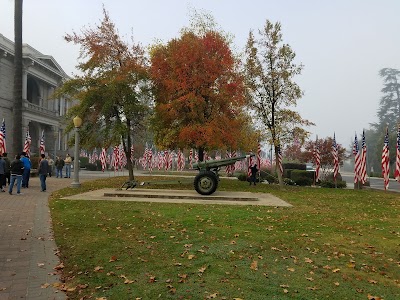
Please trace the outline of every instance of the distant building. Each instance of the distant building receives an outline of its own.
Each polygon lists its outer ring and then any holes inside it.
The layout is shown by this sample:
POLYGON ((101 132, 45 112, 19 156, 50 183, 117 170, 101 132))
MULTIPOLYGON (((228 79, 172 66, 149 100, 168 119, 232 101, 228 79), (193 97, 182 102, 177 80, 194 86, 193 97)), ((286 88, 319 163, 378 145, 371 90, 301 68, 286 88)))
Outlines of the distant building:
MULTIPOLYGON (((56 99, 50 99, 55 89, 61 85, 63 81, 69 78, 52 56, 43 54, 27 44, 23 44, 23 93, 22 124, 23 142, 28 128, 32 139, 31 152, 34 155, 39 153, 39 144, 42 131, 44 131, 46 151, 52 156, 56 153, 64 155, 68 149, 67 144, 68 136, 64 134, 64 130, 63 117, 72 104, 72 101, 64 98, 56 99)), ((4 117, 6 125, 6 135, 7 151, 14 149, 12 136, 13 130, 13 106, 14 58, 14 42, 0 34, 0 122, 4 117)), ((16 153, 23 149, 15 149, 16 153)))

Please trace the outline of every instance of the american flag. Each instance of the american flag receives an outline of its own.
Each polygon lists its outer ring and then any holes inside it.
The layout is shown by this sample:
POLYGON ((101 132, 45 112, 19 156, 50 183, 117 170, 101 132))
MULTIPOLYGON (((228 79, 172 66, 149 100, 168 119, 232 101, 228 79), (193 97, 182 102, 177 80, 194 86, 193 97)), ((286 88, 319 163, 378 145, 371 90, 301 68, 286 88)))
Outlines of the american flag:
POLYGON ((318 138, 317 136, 314 151, 314 156, 316 169, 315 174, 315 180, 317 183, 320 179, 320 169, 321 161, 319 148, 318 143, 318 138))
POLYGON ((332 146, 332 152, 334 165, 333 176, 334 180, 336 181, 337 176, 339 171, 339 164, 338 149, 335 136, 335 132, 334 134, 332 146))
POLYGON ((193 149, 190 149, 189 156, 189 164, 191 170, 193 168, 192 163, 193 165, 193 149))
POLYGON ((45 154, 45 143, 44 134, 44 130, 42 130, 42 133, 40 141, 40 146, 39 150, 40 154, 45 154))
POLYGON ((258 143, 257 152, 257 167, 260 173, 261 165, 261 147, 260 143, 258 143))
POLYGON ((165 150, 164 153, 164 163, 165 171, 169 170, 171 168, 170 161, 170 154, 168 150, 165 150))
POLYGON ((252 157, 250 155, 247 159, 247 174, 249 178, 251 175, 252 175, 250 167, 253 165, 252 157))
POLYGON ((280 145, 278 145, 276 149, 277 153, 277 162, 279 170, 283 176, 283 166, 282 164, 283 158, 280 145))
POLYGON ((386 132, 384 140, 384 144, 382 154, 382 173, 384 181, 384 186, 385 190, 388 189, 389 185, 389 139, 388 128, 386 128, 386 132))
POLYGON ((103 147, 100 155, 100 160, 102 167, 102 172, 103 170, 103 173, 106 168, 106 149, 104 148, 103 147))
POLYGON ((27 157, 30 157, 30 151, 31 141, 32 143, 31 137, 29 132, 29 128, 26 133, 26 136, 24 144, 23 151, 24 152, 26 153, 27 157))
POLYGON ((400 182, 400 123, 398 126, 397 140, 396 151, 396 167, 395 171, 394 176, 396 180, 396 181, 400 182))
POLYGON ((114 173, 116 171, 118 171, 119 161, 119 150, 118 146, 114 146, 113 150, 112 161, 112 165, 114 169, 114 173))
POLYGON ((0 154, 7 152, 6 147, 6 132, 5 121, 3 117, 2 124, 0 130, 0 154))
POLYGON ((178 171, 182 171, 184 168, 185 164, 185 160, 183 152, 179 149, 178 151, 177 164, 177 169, 178 171))
POLYGON ((353 145, 353 153, 355 157, 354 166, 354 183, 361 182, 361 159, 360 154, 358 141, 357 136, 357 134, 355 134, 355 137, 353 145))
POLYGON ((367 150, 365 136, 364 130, 363 129, 362 139, 361 158, 361 168, 360 172, 361 182, 364 184, 367 180, 367 169, 366 160, 367 150))
MULTIPOLYGON (((225 171, 227 175, 232 175, 234 172, 234 165, 228 165, 225 167, 225 171)), ((226 158, 231 158, 232 156, 232 152, 227 150, 226 153, 226 158)))

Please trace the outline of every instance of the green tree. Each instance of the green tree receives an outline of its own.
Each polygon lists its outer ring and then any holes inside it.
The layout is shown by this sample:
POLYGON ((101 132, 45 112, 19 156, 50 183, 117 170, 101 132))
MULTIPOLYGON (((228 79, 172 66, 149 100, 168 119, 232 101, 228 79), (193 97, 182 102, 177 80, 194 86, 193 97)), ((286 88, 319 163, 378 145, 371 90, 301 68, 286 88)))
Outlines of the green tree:
POLYGON ((400 123, 400 71, 392 68, 384 68, 379 71, 380 76, 383 80, 383 88, 381 89, 382 95, 377 112, 378 122, 371 124, 371 129, 366 131, 366 141, 369 155, 368 156, 369 163, 373 168, 375 172, 379 173, 381 170, 381 157, 386 129, 388 126, 389 133, 390 159, 391 166, 396 161, 396 153, 395 149, 398 124, 400 123))
MULTIPOLYGON (((103 9, 104 17, 101 24, 94 29, 83 29, 80 34, 74 33, 65 36, 66 41, 81 45, 81 59, 87 59, 77 65, 83 75, 68 80, 54 96, 67 95, 73 99, 77 99, 79 103, 68 111, 67 117, 70 121, 74 115, 79 115, 83 120, 83 125, 81 129, 82 143, 88 149, 95 147, 107 147, 122 142, 127 159, 130 180, 134 179, 130 148, 135 134, 143 125, 150 112, 150 93, 148 77, 148 67, 144 52, 140 45, 129 45, 121 39, 114 25, 105 9, 103 9)), ((68 129, 72 129, 71 120, 68 129)))
POLYGON ((16 154, 17 152, 21 151, 23 146, 22 135, 22 108, 23 104, 22 95, 22 78, 23 74, 22 71, 23 67, 22 62, 22 26, 23 4, 23 0, 15 0, 14 13, 14 57, 14 86, 13 121, 13 146, 12 153, 16 154))
POLYGON ((160 147, 175 148, 193 147, 198 149, 199 159, 203 161, 203 150, 209 150, 227 148, 236 149, 240 147, 245 150, 250 147, 248 141, 256 142, 257 138, 249 128, 250 121, 243 109, 245 102, 243 79, 238 70, 238 61, 231 51, 229 43, 223 34, 207 27, 210 22, 202 22, 196 29, 185 29, 179 38, 173 39, 165 45, 159 44, 154 46, 151 52, 151 72, 154 85, 155 105, 155 113, 152 121, 156 144, 160 147))
MULTIPOLYGON (((294 64, 295 54, 289 45, 282 43, 281 23, 274 24, 267 20, 263 29, 259 31, 259 39, 256 39, 252 31, 250 31, 245 52, 246 57, 245 66, 246 82, 251 109, 255 112, 256 117, 261 126, 265 128, 268 135, 269 143, 275 146, 275 155, 276 163, 278 160, 278 147, 283 146, 295 137, 301 140, 308 136, 308 132, 301 127, 313 125, 310 121, 304 119, 296 112, 290 109, 290 106, 295 106, 298 99, 302 97, 302 92, 300 88, 294 81, 294 77, 301 74, 302 66, 294 64)), ((277 172, 280 184, 283 185, 282 173, 277 172)))

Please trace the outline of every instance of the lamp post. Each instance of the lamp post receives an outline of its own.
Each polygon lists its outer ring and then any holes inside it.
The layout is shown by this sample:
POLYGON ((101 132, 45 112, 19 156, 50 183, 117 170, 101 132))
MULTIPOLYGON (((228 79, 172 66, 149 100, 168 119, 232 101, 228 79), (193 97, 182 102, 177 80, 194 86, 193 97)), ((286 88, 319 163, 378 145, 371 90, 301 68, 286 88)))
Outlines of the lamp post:
POLYGON ((81 185, 79 181, 79 130, 82 124, 82 119, 78 116, 76 116, 73 120, 74 125, 75 129, 75 140, 74 159, 74 174, 73 181, 70 185, 74 188, 79 188, 81 185))

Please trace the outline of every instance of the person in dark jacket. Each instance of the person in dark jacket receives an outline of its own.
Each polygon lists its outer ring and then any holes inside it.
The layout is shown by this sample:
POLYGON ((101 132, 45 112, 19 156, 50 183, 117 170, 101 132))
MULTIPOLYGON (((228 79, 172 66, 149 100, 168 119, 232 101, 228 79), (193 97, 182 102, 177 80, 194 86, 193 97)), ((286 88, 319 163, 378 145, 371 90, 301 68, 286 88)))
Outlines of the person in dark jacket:
POLYGON ((62 172, 64 165, 65 164, 63 159, 62 158, 57 156, 55 163, 56 171, 56 178, 62 178, 62 172))
POLYGON ((251 172, 250 181, 250 186, 253 182, 254 185, 256 185, 256 177, 258 170, 257 165, 255 162, 252 167, 251 165, 249 168, 251 172))
POLYGON ((6 163, 5 172, 5 179, 3 183, 3 186, 6 186, 6 183, 10 184, 10 170, 11 164, 10 160, 7 156, 7 152, 3 153, 3 159, 4 159, 6 163))
POLYGON ((13 189, 13 187, 16 180, 17 182, 17 194, 20 195, 21 186, 22 180, 22 176, 24 168, 24 166, 21 160, 20 159, 20 155, 15 156, 15 160, 11 163, 11 167, 10 171, 11 175, 11 181, 9 187, 9 193, 11 196, 13 189))
POLYGON ((1 192, 5 192, 4 188, 5 186, 5 175, 6 163, 1 154, 0 155, 0 182, 1 192))
POLYGON ((47 159, 46 159, 44 154, 41 154, 41 158, 38 171, 41 185, 41 191, 44 192, 46 191, 46 179, 49 172, 49 164, 47 159))

